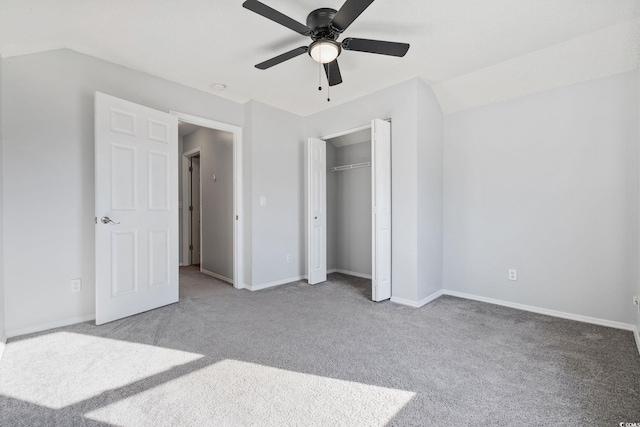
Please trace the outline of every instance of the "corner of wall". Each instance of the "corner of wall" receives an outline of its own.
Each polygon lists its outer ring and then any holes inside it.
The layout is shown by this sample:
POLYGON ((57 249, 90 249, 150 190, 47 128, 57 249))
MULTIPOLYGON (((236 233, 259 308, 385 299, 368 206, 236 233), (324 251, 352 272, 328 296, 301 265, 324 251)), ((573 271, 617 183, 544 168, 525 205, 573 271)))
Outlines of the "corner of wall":
POLYGON ((420 79, 416 79, 417 100, 417 143, 418 181, 417 185, 418 209, 418 300, 426 298, 443 289, 443 160, 443 136, 444 120, 442 110, 431 88, 420 79))

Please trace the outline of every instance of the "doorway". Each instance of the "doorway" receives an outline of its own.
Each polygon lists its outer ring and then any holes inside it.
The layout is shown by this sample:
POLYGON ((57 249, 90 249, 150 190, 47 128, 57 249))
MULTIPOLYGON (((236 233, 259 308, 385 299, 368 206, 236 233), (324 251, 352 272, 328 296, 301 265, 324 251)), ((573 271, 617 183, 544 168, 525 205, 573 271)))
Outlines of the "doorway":
POLYGON ((369 125, 321 138, 309 138, 306 148, 306 202, 307 276, 310 285, 326 281, 328 272, 335 271, 358 277, 371 278, 371 294, 374 302, 391 298, 391 122, 376 119, 369 125))
POLYGON ((180 264, 198 266, 200 272, 207 274, 232 284, 236 288, 243 288, 242 241, 242 219, 241 215, 242 199, 242 162, 241 153, 242 133, 241 128, 187 114, 171 111, 179 119, 180 135, 181 166, 180 239, 180 264))

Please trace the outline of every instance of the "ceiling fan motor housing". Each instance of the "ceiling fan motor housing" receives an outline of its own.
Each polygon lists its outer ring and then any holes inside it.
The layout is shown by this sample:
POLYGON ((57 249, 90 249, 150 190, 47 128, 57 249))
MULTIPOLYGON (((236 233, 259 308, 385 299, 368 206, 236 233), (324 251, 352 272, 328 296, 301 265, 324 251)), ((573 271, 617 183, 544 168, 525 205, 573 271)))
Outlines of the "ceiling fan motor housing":
POLYGON ((337 11, 335 9, 327 8, 321 8, 313 11, 307 16, 306 24, 309 29, 309 34, 314 41, 321 39, 336 40, 341 33, 330 25, 337 11))

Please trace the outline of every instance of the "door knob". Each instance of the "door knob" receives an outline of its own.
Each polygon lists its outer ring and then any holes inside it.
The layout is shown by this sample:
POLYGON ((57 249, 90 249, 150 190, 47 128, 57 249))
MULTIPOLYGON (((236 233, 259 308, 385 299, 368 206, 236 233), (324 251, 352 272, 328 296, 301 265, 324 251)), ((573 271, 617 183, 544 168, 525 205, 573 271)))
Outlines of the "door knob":
POLYGON ((104 224, 112 223, 115 224, 121 224, 118 222, 116 222, 110 219, 110 218, 106 216, 101 218, 101 222, 104 224))

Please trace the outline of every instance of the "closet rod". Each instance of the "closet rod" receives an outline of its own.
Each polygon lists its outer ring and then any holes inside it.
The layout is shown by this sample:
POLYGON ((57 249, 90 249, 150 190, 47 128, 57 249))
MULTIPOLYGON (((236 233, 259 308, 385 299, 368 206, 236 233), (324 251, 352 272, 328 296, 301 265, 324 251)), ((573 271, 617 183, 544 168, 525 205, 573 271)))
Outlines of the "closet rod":
POLYGON ((353 164, 334 167, 330 168, 330 171, 335 171, 333 172, 361 168, 365 167, 369 167, 371 166, 371 162, 362 162, 364 163, 359 163, 353 164))

